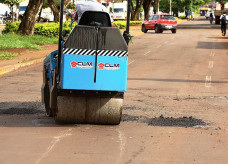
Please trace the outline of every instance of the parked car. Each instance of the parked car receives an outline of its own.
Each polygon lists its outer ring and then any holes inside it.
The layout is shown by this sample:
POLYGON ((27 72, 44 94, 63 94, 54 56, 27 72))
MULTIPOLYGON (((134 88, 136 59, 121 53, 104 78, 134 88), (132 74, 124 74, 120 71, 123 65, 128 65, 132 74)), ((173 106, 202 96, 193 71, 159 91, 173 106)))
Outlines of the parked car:
POLYGON ((155 14, 157 15, 152 15, 149 19, 144 21, 142 24, 142 29, 141 27, 142 32, 146 33, 149 30, 155 30, 155 33, 161 33, 165 30, 170 30, 173 32, 171 33, 176 33, 177 27, 177 22, 173 16, 172 15, 164 14, 155 14))

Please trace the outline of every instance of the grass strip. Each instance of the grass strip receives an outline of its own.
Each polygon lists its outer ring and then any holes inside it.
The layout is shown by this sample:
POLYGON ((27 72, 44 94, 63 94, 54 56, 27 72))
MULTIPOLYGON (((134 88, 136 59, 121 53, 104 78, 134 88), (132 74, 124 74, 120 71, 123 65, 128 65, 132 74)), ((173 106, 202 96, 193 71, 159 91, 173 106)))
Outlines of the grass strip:
POLYGON ((43 36, 38 35, 30 36, 23 36, 16 34, 3 34, 1 35, 0 36, 0 49, 18 48, 39 49, 37 50, 41 49, 41 46, 39 45, 50 44, 57 44, 58 42, 58 38, 51 38, 43 36))
POLYGON ((9 60, 14 58, 18 56, 18 55, 13 54, 13 53, 5 51, 0 51, 0 60, 9 60))

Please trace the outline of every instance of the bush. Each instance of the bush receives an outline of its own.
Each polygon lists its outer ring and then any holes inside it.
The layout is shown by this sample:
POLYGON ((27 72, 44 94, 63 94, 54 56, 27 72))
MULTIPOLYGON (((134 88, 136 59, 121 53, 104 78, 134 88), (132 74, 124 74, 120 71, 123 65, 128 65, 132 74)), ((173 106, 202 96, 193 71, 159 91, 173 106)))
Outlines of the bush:
POLYGON ((7 22, 6 25, 5 29, 1 32, 4 33, 8 33, 13 32, 17 32, 20 24, 22 22, 18 22, 10 23, 12 22, 7 22))
MULTIPOLYGON (((54 23, 54 22, 52 23, 48 23, 38 24, 40 23, 35 24, 34 30, 34 34, 39 35, 50 37, 58 37, 59 31, 59 23, 54 23)), ((16 22, 12 23, 10 22, 6 24, 6 28, 1 32, 6 33, 13 33, 11 32, 17 33, 19 28, 19 26, 21 22, 16 22)), ((115 26, 119 28, 120 29, 125 29, 126 27, 126 21, 114 21, 115 26)), ((68 22, 64 22, 63 25, 63 30, 67 31, 66 32, 66 34, 69 34, 71 32, 70 23, 68 22)), ((130 21, 130 25, 133 25, 142 24, 142 21, 130 21)), ((73 27, 76 26, 76 21, 73 25, 73 27)))
MULTIPOLYGON (((58 37, 59 31, 59 23, 45 23, 43 24, 35 24, 34 30, 34 34, 39 35, 50 37, 58 37)), ((3 31, 3 33, 10 33, 14 32, 17 33, 19 28, 19 26, 21 22, 16 22, 12 23, 10 22, 6 24, 6 28, 3 31)), ((63 30, 66 30, 67 34, 69 34, 71 30, 69 22, 65 22, 64 24, 63 22, 63 30)), ((73 28, 76 24, 76 21, 73 25, 73 28)))
POLYGON ((182 19, 186 19, 186 15, 182 15, 178 18, 182 19))
MULTIPOLYGON (((114 22, 115 26, 119 28, 120 29, 125 29, 126 27, 126 21, 114 21, 113 24, 114 22)), ((142 24, 142 21, 130 21, 130 25, 133 25, 142 24)))

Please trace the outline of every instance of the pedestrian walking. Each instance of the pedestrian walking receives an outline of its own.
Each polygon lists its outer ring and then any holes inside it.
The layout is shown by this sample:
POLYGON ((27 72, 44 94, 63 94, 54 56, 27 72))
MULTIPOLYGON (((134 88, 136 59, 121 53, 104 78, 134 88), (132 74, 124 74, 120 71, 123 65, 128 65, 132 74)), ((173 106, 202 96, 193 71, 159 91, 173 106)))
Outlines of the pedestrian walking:
POLYGON ((189 22, 191 13, 190 9, 187 13, 187 19, 189 22))
POLYGON ((226 21, 227 21, 226 17, 226 13, 225 12, 220 16, 221 24, 221 28, 222 36, 225 36, 226 34, 226 23, 227 25, 226 21))
POLYGON ((213 13, 210 13, 210 24, 214 23, 213 22, 213 13))

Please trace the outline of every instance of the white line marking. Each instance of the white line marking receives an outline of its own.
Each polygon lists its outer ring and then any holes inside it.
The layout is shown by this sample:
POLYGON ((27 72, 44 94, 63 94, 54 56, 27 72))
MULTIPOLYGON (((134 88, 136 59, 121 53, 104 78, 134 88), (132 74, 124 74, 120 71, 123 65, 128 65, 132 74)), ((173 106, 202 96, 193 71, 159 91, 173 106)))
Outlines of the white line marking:
POLYGON ((208 69, 209 68, 213 68, 214 62, 215 61, 209 61, 208 69))
POLYGON ((117 161, 117 164, 119 164, 121 159, 123 156, 125 151, 126 143, 126 138, 124 134, 125 133, 122 133, 119 129, 118 131, 118 138, 120 143, 119 147, 120 145, 119 157, 117 161))
POLYGON ((144 56, 145 56, 151 52, 152 51, 149 51, 145 53, 144 56))
POLYGON ((61 139, 62 139, 73 134, 69 133, 72 131, 72 128, 68 129, 60 132, 61 133, 57 136, 53 137, 54 139, 50 144, 48 148, 47 147, 47 151, 41 156, 42 157, 38 159, 35 163, 36 164, 40 163, 40 161, 48 155, 52 150, 57 143, 61 141, 61 139))
POLYGON ((158 48, 162 46, 163 45, 159 45, 155 48, 158 48))
POLYGON ((134 60, 130 62, 129 61, 128 65, 132 64, 135 60, 134 60))
POLYGON ((210 56, 214 56, 216 54, 212 51, 211 50, 210 56))
POLYGON ((206 76, 205 81, 205 86, 206 88, 210 88, 211 86, 211 76, 206 76))

